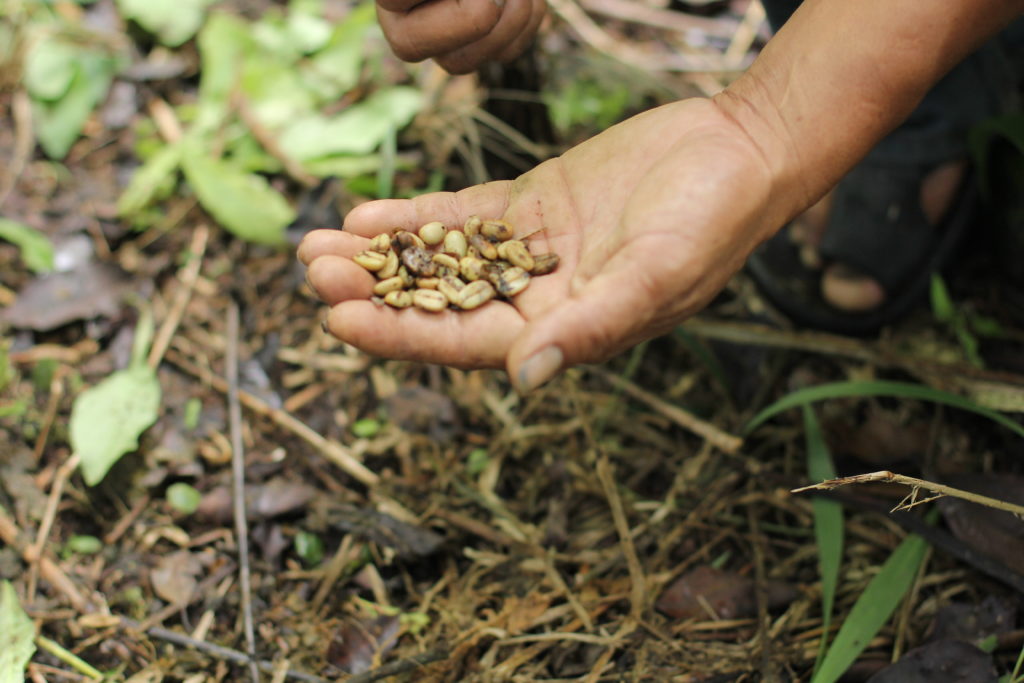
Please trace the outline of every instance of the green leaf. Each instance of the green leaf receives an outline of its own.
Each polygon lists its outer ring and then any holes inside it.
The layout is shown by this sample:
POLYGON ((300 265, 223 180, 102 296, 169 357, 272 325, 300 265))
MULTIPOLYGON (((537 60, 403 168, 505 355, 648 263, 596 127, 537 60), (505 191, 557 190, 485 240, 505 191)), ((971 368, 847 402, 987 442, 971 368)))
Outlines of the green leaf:
POLYGON ((40 145, 48 156, 55 159, 63 158, 80 134, 85 123, 95 107, 106 95, 117 68, 116 61, 106 56, 85 51, 78 51, 75 73, 65 93, 55 102, 34 101, 35 132, 40 145))
POLYGON ((21 223, 7 219, 0 218, 0 238, 14 244, 19 248, 21 256, 28 268, 37 273, 51 271, 54 266, 54 249, 52 243, 46 235, 31 227, 21 223))
POLYGON ((350 12, 343 22, 336 26, 326 46, 301 65, 300 68, 307 86, 314 91, 325 101, 334 100, 357 85, 366 53, 364 45, 370 31, 376 29, 374 3, 366 2, 350 12))
MULTIPOLYGON (((826 652, 842 561, 844 541, 844 528, 842 508, 839 503, 816 496, 812 501, 812 507, 820 573, 822 585, 822 611, 823 619, 821 643, 815 667, 820 666, 826 652)), ((811 406, 803 405, 806 440, 808 475, 812 482, 835 478, 836 472, 819 423, 811 406)))
POLYGON ((181 145, 176 144, 166 146, 135 171, 127 187, 117 203, 118 216, 132 216, 141 211, 152 202, 154 198, 166 192, 169 186, 173 186, 181 157, 181 145))
POLYGON ((185 147, 182 159, 182 165, 186 178, 203 206, 218 222, 235 235, 250 242, 272 245, 283 245, 285 229, 294 219, 296 214, 281 194, 274 190, 262 176, 246 173, 227 162, 210 157, 194 143, 185 147))
POLYGON ((90 535, 73 535, 68 540, 66 544, 66 548, 70 553, 85 554, 95 554, 101 551, 103 547, 103 543, 97 537, 90 535))
POLYGON ((169 486, 166 492, 166 498, 169 504, 176 510, 186 515, 190 515, 198 509, 201 499, 201 495, 199 491, 189 484, 182 482, 178 482, 169 486))
POLYGON ((81 457, 81 468, 84 480, 90 487, 98 484, 112 467, 123 455, 137 449, 139 436, 158 418, 161 398, 160 386, 155 373, 147 365, 136 365, 114 373, 95 386, 79 394, 73 404, 69 428, 72 448, 81 457))
POLYGON ((193 37, 202 25, 205 10, 214 0, 117 0, 117 5, 122 15, 135 21, 147 31, 155 35, 162 44, 172 47, 179 46, 193 37))
POLYGON ((966 410, 982 415, 1024 437, 1024 427, 1004 416, 963 397, 921 385, 899 382, 878 380, 880 381, 854 381, 829 383, 792 392, 765 408, 752 418, 744 428, 743 433, 748 434, 764 422, 783 411, 817 401, 837 398, 883 396, 924 400, 966 410))
POLYGON ((378 420, 371 418, 366 418, 358 420, 352 424, 352 431, 355 436, 361 438, 372 438, 379 433, 381 426, 378 420))
POLYGON ((69 89, 77 71, 78 50, 64 41, 48 36, 40 39, 34 43, 25 56, 23 82, 30 95, 37 100, 55 101, 62 97, 69 89))
POLYGON ((378 148, 392 129, 398 130, 406 126, 419 111, 422 105, 422 98, 418 89, 404 86, 397 86, 376 92, 364 101, 353 105, 335 117, 329 118, 318 115, 309 116, 293 122, 282 130, 279 141, 283 150, 291 156, 299 160, 315 159, 340 154, 366 154, 378 148))
POLYGON ((936 319, 941 322, 951 323, 956 316, 956 310, 943 279, 936 272, 931 275, 930 295, 932 312, 936 319))
POLYGON ((323 543, 318 535, 305 531, 301 531, 296 534, 294 541, 295 551, 303 561, 309 566, 314 566, 319 564, 323 560, 324 554, 324 548, 323 543))
POLYGON ((0 634, 3 640, 3 645, 0 649, 0 683, 22 683, 25 679, 25 669, 35 650, 35 625, 22 608, 16 593, 10 582, 5 580, 0 585, 0 634))
POLYGON ((894 551, 854 604, 816 674, 812 679, 812 683, 833 683, 840 678, 887 621, 913 582, 925 554, 927 544, 919 535, 909 535, 894 551))
POLYGON ((483 448, 475 448, 468 454, 466 466, 467 473, 471 476, 477 476, 485 470, 490 461, 489 455, 487 450, 483 448))
POLYGON ((213 12, 198 35, 201 76, 198 99, 198 109, 193 130, 197 134, 204 134, 217 129, 226 117, 230 106, 230 98, 240 79, 244 55, 253 47, 249 26, 238 18, 222 12, 213 12))

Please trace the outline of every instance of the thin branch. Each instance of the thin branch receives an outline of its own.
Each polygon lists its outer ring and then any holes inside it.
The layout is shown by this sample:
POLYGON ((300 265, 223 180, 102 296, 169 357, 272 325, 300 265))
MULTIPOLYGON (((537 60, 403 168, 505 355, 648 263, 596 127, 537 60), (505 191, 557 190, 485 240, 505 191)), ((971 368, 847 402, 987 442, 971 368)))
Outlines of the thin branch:
POLYGON ((239 559, 239 572, 243 618, 243 626, 251 676, 253 683, 259 683, 259 672, 255 661, 256 647, 252 609, 247 520, 245 512, 245 501, 244 478, 245 474, 244 447, 242 436, 241 411, 238 394, 238 379, 239 311, 237 303, 232 298, 229 304, 227 320, 226 372, 228 388, 228 402, 232 452, 233 508, 239 559))
MULTIPOLYGON (((261 399, 243 390, 238 390, 237 394, 241 404, 248 409, 269 419, 317 449, 322 455, 352 477, 369 488, 375 487, 379 482, 379 476, 362 464, 346 447, 339 443, 326 438, 287 412, 272 407, 261 399)), ((227 384, 223 379, 200 367, 172 349, 167 351, 167 359, 181 369, 207 383, 221 393, 227 393, 228 389, 227 384)))
POLYGON ((947 486, 908 476, 896 474, 890 471, 879 471, 870 473, 828 480, 816 484, 793 489, 793 494, 813 490, 829 490, 846 485, 877 482, 902 484, 913 488, 911 495, 901 501, 892 511, 906 510, 921 503, 945 496, 951 496, 1010 513, 1024 520, 1024 507, 1015 504, 947 486), (920 489, 931 491, 939 495, 922 501, 916 501, 916 492, 920 489))
POLYGON ((669 403, 629 381, 599 367, 590 367, 589 371, 600 376, 630 396, 640 401, 680 426, 700 436, 724 452, 732 454, 738 451, 743 443, 743 439, 724 431, 713 424, 701 419, 679 407, 669 403))
POLYGON ((186 262, 179 273, 177 290, 169 313, 160 328, 151 347, 147 362, 148 366, 155 370, 160 363, 181 321, 199 276, 209 236, 209 226, 200 223, 193 234, 186 262))

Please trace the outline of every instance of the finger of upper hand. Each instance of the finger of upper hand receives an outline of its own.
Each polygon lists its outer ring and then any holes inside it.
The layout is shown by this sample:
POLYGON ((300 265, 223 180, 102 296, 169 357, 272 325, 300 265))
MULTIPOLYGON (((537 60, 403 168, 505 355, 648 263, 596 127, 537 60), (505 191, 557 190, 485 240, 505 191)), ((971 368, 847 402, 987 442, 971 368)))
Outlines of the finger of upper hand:
POLYGON ((315 259, 309 264, 306 275, 307 281, 321 299, 330 306, 350 299, 366 299, 370 297, 376 278, 363 268, 347 258, 333 255, 324 255, 315 259))
POLYGON ((487 61, 494 60, 500 54, 504 53, 511 45, 523 42, 521 39, 531 25, 533 17, 533 0, 507 0, 497 24, 482 38, 446 54, 436 56, 434 60, 446 70, 454 74, 469 73, 487 61))
POLYGON ((378 3, 378 20, 387 40, 396 56, 405 61, 419 61, 433 56, 442 55, 475 42, 487 35, 499 22, 503 12, 494 0, 435 0, 412 7, 409 11, 390 11, 378 3))

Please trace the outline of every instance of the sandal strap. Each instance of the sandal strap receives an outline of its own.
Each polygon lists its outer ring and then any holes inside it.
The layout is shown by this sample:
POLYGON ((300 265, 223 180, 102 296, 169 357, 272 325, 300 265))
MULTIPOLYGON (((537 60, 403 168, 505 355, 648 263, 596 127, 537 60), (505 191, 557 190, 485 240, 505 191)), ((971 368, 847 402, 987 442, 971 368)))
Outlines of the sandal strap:
POLYGON ((826 260, 846 264, 877 280, 888 293, 896 292, 923 267, 928 268, 933 245, 939 240, 942 225, 930 225, 921 207, 921 188, 924 177, 931 169, 921 165, 897 166, 872 162, 869 158, 856 166, 835 189, 829 219, 819 250, 826 260))

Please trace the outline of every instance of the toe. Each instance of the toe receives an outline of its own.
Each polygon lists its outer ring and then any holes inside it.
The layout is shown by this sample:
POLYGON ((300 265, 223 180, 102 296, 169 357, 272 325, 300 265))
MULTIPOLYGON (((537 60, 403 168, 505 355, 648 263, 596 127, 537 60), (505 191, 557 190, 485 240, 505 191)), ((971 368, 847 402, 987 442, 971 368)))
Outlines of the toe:
POLYGON ((872 278, 842 264, 835 264, 826 268, 821 281, 822 296, 833 306, 841 310, 852 312, 866 312, 879 307, 885 300, 885 292, 881 285, 872 278))

